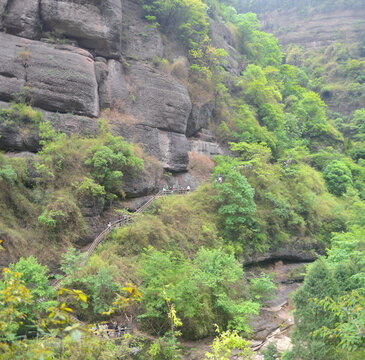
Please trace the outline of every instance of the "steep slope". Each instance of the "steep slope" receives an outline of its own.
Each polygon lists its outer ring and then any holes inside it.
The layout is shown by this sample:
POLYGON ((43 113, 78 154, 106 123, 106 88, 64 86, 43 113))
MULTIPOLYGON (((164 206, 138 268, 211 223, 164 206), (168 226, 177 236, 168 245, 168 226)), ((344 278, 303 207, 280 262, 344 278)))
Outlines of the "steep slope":
MULTIPOLYGON (((141 7, 132 1, 116 0, 101 2, 91 0, 81 3, 74 1, 34 1, 3 1, 1 21, 3 32, 0 39, 2 48, 7 50, 1 53, 0 86, 0 101, 13 101, 19 93, 25 92, 34 106, 52 113, 43 112, 57 128, 66 132, 93 133, 96 126, 96 118, 109 109, 120 113, 119 119, 111 119, 115 132, 142 144, 147 151, 161 161, 166 169, 176 172, 187 170, 189 143, 185 135, 193 132, 186 127, 194 121, 197 111, 192 112, 192 105, 186 86, 169 75, 153 68, 150 64, 155 56, 162 58, 166 51, 159 31, 149 28, 147 23, 142 20, 141 7), (126 129, 123 121, 127 117, 131 125, 126 129), (81 120, 77 115, 82 116, 82 126, 78 126, 81 120)), ((0 146, 3 150, 25 150, 36 151, 36 148, 22 147, 5 141, 3 136, 0 146)), ((217 147, 210 149, 217 154, 217 147)), ((195 134, 201 126, 195 126, 195 134)))

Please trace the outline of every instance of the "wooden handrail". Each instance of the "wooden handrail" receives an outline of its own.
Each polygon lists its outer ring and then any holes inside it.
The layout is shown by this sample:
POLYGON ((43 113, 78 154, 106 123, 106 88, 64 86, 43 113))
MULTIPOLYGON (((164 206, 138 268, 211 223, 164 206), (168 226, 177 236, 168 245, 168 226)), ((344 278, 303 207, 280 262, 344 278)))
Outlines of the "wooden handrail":
MULTIPOLYGON (((97 236, 85 251, 87 254, 88 259, 96 249, 97 247, 113 229, 113 228, 122 226, 133 222, 134 220, 133 214, 126 218, 117 220, 112 223, 97 236)), ((177 190, 176 192, 161 190, 156 194, 150 197, 141 207, 137 209, 135 213, 141 213, 145 211, 156 199, 166 195, 173 194, 186 194, 190 192, 186 190, 177 190)), ((63 277, 52 282, 51 285, 54 290, 59 290, 62 284, 62 281, 68 276, 63 276, 63 277)), ((85 327, 89 326, 70 314, 69 313, 69 318, 76 322, 85 327)), ((42 302, 46 300, 43 298, 38 300, 38 302, 42 302)), ((129 327, 124 330, 131 330, 129 327)), ((98 334, 94 333, 94 335, 99 336, 98 334)))

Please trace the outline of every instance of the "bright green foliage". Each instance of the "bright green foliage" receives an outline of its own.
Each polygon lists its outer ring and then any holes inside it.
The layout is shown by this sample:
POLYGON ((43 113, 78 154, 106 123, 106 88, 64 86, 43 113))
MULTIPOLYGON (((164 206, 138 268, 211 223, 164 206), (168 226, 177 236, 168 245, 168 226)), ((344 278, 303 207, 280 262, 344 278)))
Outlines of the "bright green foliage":
POLYGON ((214 198, 219 207, 217 212, 221 215, 222 221, 222 227, 226 238, 235 241, 239 240, 244 242, 244 239, 237 239, 243 227, 251 226, 254 222, 253 215, 255 214, 256 208, 253 198, 254 198, 254 191, 245 177, 237 169, 238 163, 227 157, 217 157, 216 159, 217 165, 214 170, 213 176, 216 180, 220 175, 223 179, 223 183, 215 182, 212 187, 217 190, 217 194, 214 198))
POLYGON ((334 194, 338 196, 343 195, 346 191, 348 187, 352 186, 353 182, 352 181, 352 175, 350 170, 344 162, 334 160, 325 167, 324 172, 324 177, 326 181, 329 191, 334 194))
MULTIPOLYGON (((9 276, 14 276, 14 282, 16 278, 15 274, 21 274, 21 279, 22 281, 29 291, 32 297, 32 301, 28 303, 19 304, 17 309, 26 316, 24 319, 19 325, 18 332, 22 334, 34 334, 36 330, 35 322, 39 319, 40 313, 45 312, 43 311, 56 303, 52 299, 55 295, 52 287, 48 284, 49 280, 47 274, 49 268, 38 263, 37 259, 32 256, 26 259, 22 258, 15 264, 10 264, 9 269, 9 276)), ((0 284, 1 289, 5 284, 0 284)))
POLYGON ((34 109, 30 105, 23 103, 15 103, 8 109, 2 109, 0 112, 0 123, 3 122, 7 125, 5 126, 12 128, 17 125, 34 124, 39 124, 43 118, 42 114, 34 109))
MULTIPOLYGON (((116 345, 113 341, 106 342, 99 337, 92 335, 88 329, 84 328, 78 323, 71 323, 69 315, 73 310, 64 303, 59 303, 55 301, 53 306, 48 305, 46 312, 39 312, 32 314, 25 314, 21 309, 35 309, 39 307, 38 296, 40 295, 32 281, 42 282, 35 272, 36 268, 44 275, 45 268, 40 266, 34 258, 22 259, 19 263, 13 266, 21 268, 27 273, 28 285, 33 286, 34 298, 22 280, 22 274, 4 268, 0 289, 0 357, 5 360, 24 359, 67 359, 82 360, 87 358, 91 360, 104 359, 113 359, 122 355, 128 357, 129 353, 127 341, 123 340, 116 345), (19 340, 18 335, 24 335, 24 321, 31 323, 33 334, 29 331, 29 326, 25 328, 28 333, 28 339, 19 340), (38 336, 34 337, 37 330, 38 336)), ((59 300, 66 294, 75 301, 88 302, 84 293, 78 290, 60 289, 58 296, 59 300)))
POLYGON ((364 342, 363 334, 365 326, 364 318, 365 279, 364 268, 365 264, 364 243, 364 228, 354 227, 349 232, 335 234, 332 241, 332 247, 328 253, 328 258, 319 260, 311 265, 305 280, 304 286, 297 291, 294 298, 296 308, 295 315, 296 326, 292 338, 295 347, 284 359, 295 359, 299 357, 304 360, 309 359, 342 359, 358 355, 360 359, 364 342))
POLYGON ((178 316, 181 318, 184 324, 184 331, 193 337, 202 337, 209 333, 210 321, 213 316, 209 307, 209 303, 204 305, 207 309, 202 308, 202 305, 199 300, 200 295, 198 285, 193 279, 194 268, 190 262, 175 257, 170 253, 155 251, 151 250, 142 258, 141 271, 142 285, 141 290, 144 301, 145 313, 139 317, 144 320, 145 326, 151 327, 157 333, 163 333, 169 329, 168 310, 165 299, 166 295, 175 304, 178 316), (190 321, 194 322, 191 324, 187 323, 190 321))
POLYGON ((353 117, 350 124, 350 130, 352 135, 355 140, 360 141, 364 143, 365 141, 365 109, 358 109, 360 110, 356 110, 353 114, 353 117))
POLYGON ((318 301, 318 304, 323 306, 326 311, 336 318, 336 322, 331 327, 324 326, 313 332, 314 337, 319 337, 332 343, 332 339, 337 339, 338 343, 337 347, 346 351, 353 352, 364 346, 365 316, 365 299, 364 292, 361 293, 357 290, 353 290, 352 292, 339 298, 335 301, 330 298, 325 298, 324 300, 318 301))
POLYGON ((105 188, 106 191, 116 195, 123 195, 123 184, 122 180, 124 168, 128 168, 143 169, 143 161, 135 156, 133 150, 132 146, 127 143, 122 137, 114 137, 108 134, 106 140, 103 145, 99 145, 93 146, 90 150, 90 157, 84 162, 91 167, 91 174, 98 183, 105 188))
POLYGON ((297 104, 293 105, 296 114, 298 114, 299 118, 302 122, 303 126, 303 132, 306 136, 313 137, 321 135, 323 131, 324 132, 328 131, 328 125, 326 121, 325 108, 325 104, 316 93, 312 92, 307 92, 303 94, 301 99, 297 104))
POLYGON ((211 352, 207 352, 205 355, 205 360, 211 359, 216 360, 229 360, 233 349, 239 350, 238 355, 239 356, 247 360, 252 359, 253 354, 249 346, 249 342, 238 335, 237 331, 232 331, 228 330, 221 333, 217 327, 218 336, 214 340, 211 346, 211 352))
POLYGON ((106 195, 106 193, 104 187, 96 183, 93 179, 85 177, 83 181, 77 190, 78 194, 83 198, 91 198, 96 201, 97 199, 102 198, 106 195))
POLYGON ((262 299, 266 301, 271 299, 276 288, 276 287, 268 275, 267 275, 263 273, 262 272, 261 277, 257 277, 250 279, 250 291, 252 295, 253 295, 255 299, 262 299))
POLYGON ((244 73, 241 85, 248 102, 258 107, 259 107, 267 103, 275 104, 281 100, 281 95, 275 84, 270 83, 266 77, 265 73, 260 66, 249 64, 244 73))
POLYGON ((67 278, 73 281, 78 279, 78 274, 80 271, 87 258, 87 253, 82 253, 76 250, 76 249, 72 247, 64 254, 63 254, 61 262, 61 270, 66 274, 67 278))
POLYGON ((276 345, 274 342, 270 342, 270 343, 262 352, 263 355, 265 360, 276 360, 279 353, 277 349, 276 345))
POLYGON ((7 349, 6 343, 2 343, 5 341, 14 341, 16 338, 17 332, 22 322, 27 316, 19 309, 31 303, 32 297, 30 291, 26 288, 24 283, 21 279, 21 275, 6 268, 3 271, 3 279, 0 284, 0 354, 7 349))
POLYGON ((311 266, 305 280, 304 286, 297 291, 293 299, 296 306, 295 317, 296 326, 292 336, 295 346, 293 350, 293 358, 299 357, 302 359, 313 359, 311 358, 322 359, 331 358, 332 351, 330 347, 326 347, 323 342, 312 337, 312 332, 324 325, 327 326, 333 322, 334 318, 327 313, 322 306, 308 300, 311 298, 324 298, 325 296, 334 297, 338 296, 338 289, 332 273, 324 261, 320 260, 311 266), (310 346, 305 346, 303 342, 310 342, 310 346))
POLYGON ((17 179, 17 175, 13 168, 10 164, 6 164, 0 167, 0 181, 5 181, 11 184, 15 182, 17 179))
POLYGON ((248 323, 249 315, 258 313, 260 304, 250 300, 244 301, 245 297, 249 298, 249 294, 243 295, 243 274, 242 269, 236 262, 233 256, 224 254, 221 250, 213 250, 201 249, 193 261, 176 256, 171 253, 151 250, 143 256, 141 272, 142 283, 141 290, 144 299, 145 313, 140 316, 143 324, 155 332, 160 333, 166 332, 169 326, 168 315, 168 310, 165 299, 165 295, 175 304, 177 315, 183 322, 182 334, 191 338, 201 338, 211 333, 213 323, 218 323, 224 327, 230 327, 245 331, 249 331, 248 323))
MULTIPOLYGON (((9 268, 12 272, 16 272, 21 273, 21 280, 24 281, 25 286, 29 289, 30 293, 35 301, 40 299, 45 298, 49 299, 53 294, 53 289, 49 284, 49 280, 47 275, 48 271, 48 267, 43 265, 39 264, 36 258, 31 256, 27 258, 20 258, 16 264, 10 264, 9 268)), ((39 306, 44 307, 44 304, 49 305, 46 303, 39 303, 39 306)))
POLYGON ((179 344, 176 340, 177 336, 181 336, 181 331, 175 329, 183 325, 180 319, 177 317, 176 312, 175 305, 171 304, 170 300, 167 296, 165 289, 164 288, 164 293, 165 299, 168 309, 168 317, 170 321, 170 331, 165 334, 162 338, 160 338, 152 343, 148 351, 148 355, 150 356, 152 360, 167 359, 181 359, 181 351, 179 348, 179 344))
POLYGON ((157 20, 162 26, 177 29, 183 41, 187 44, 189 48, 195 48, 204 38, 207 35, 209 27, 205 4, 200 0, 142 0, 144 10, 147 12, 151 20, 157 20))
POLYGON ((45 226, 50 229, 56 228, 57 222, 56 218, 64 217, 66 215, 60 210, 56 211, 52 210, 49 211, 45 210, 44 211, 38 218, 39 223, 45 226))
POLYGON ((219 65, 227 62, 228 53, 223 49, 218 49, 212 46, 210 38, 206 35, 196 46, 189 51, 189 55, 193 62, 190 69, 192 73, 196 75, 200 75, 208 81, 212 81, 214 79, 212 77, 217 75, 219 71, 219 65))
POLYGON ((52 127, 49 120, 43 118, 43 114, 34 109, 33 109, 31 105, 24 103, 21 102, 17 103, 13 103, 9 109, 0 109, 0 124, 4 123, 8 129, 13 130, 17 130, 27 128, 25 133, 30 132, 36 133, 37 131, 40 139, 39 144, 41 146, 45 145, 49 141, 54 139, 61 134, 57 133, 52 127))
POLYGON ((109 309, 110 305, 115 298, 115 293, 117 292, 118 288, 117 284, 114 281, 112 275, 107 267, 100 267, 96 276, 89 277, 86 279, 88 288, 91 295, 90 299, 93 306, 93 310, 95 314, 101 314, 109 309))
MULTIPOLYGON (((283 85, 282 92, 283 97, 285 98, 289 96, 293 96, 300 97, 306 90, 301 86, 300 82, 299 73, 300 70, 296 67, 288 64, 283 64, 280 68, 280 77, 282 81, 283 85)), ((300 73, 306 75, 302 70, 300 73)))
POLYGON ((251 300, 245 301, 238 301, 234 298, 239 292, 235 289, 235 285, 243 278, 243 272, 239 265, 236 263, 233 255, 224 255, 221 250, 209 250, 202 248, 199 251, 194 261, 196 266, 200 271, 196 273, 196 277, 199 283, 209 288, 213 296, 213 306, 219 314, 225 314, 228 318, 228 328, 235 329, 238 331, 244 331, 249 333, 250 329, 248 325, 250 314, 258 314, 260 304, 251 300))
POLYGON ((169 338, 165 336, 159 338, 152 343, 149 348, 147 354, 148 358, 152 360, 176 360, 181 359, 181 356, 174 347, 172 343, 170 338, 169 338))
POLYGON ((268 66, 276 66, 280 65, 283 55, 279 46, 278 45, 278 40, 271 34, 259 31, 260 25, 256 14, 250 12, 243 14, 237 14, 236 10, 231 6, 222 5, 225 18, 236 26, 238 32, 239 40, 238 49, 252 61, 265 67, 268 66))

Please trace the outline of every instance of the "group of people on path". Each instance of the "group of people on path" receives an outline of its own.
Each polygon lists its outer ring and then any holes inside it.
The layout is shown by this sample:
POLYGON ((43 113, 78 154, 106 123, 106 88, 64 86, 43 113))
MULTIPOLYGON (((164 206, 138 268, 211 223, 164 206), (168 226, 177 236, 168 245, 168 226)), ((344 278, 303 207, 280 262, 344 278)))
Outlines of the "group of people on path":
POLYGON ((214 179, 214 183, 222 183, 223 181, 223 177, 220 175, 219 175, 214 179))
MULTIPOLYGON (((185 187, 179 186, 180 187, 170 186, 167 185, 163 187, 163 195, 176 194, 181 194, 190 193, 191 189, 190 184, 185 187)), ((123 222, 126 222, 128 219, 128 215, 124 214, 122 215, 118 215, 118 221, 119 227, 121 227, 123 222)), ((107 225, 107 228, 110 232, 113 226, 111 222, 109 221, 107 225)))
POLYGON ((189 193, 191 189, 189 185, 185 187, 180 187, 182 186, 177 187, 173 186, 167 186, 167 185, 163 187, 163 193, 164 195, 173 194, 178 194, 189 193))
POLYGON ((122 324, 118 324, 117 320, 112 322, 109 322, 105 324, 94 324, 92 328, 92 330, 96 333, 103 333, 103 336, 108 334, 108 337, 116 338, 124 336, 127 331, 130 330, 128 327, 122 324))
MULTIPOLYGON (((124 214, 125 215, 118 215, 118 222, 120 228, 122 226, 122 222, 126 222, 128 219, 128 215, 124 214)), ((108 230, 111 230, 112 226, 112 223, 109 221, 107 225, 108 230)))

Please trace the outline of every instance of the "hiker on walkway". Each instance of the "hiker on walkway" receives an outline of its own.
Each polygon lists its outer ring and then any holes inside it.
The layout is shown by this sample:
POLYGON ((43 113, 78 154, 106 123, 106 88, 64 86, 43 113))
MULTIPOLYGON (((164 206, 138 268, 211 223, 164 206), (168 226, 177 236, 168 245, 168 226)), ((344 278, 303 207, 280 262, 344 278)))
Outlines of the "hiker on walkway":
POLYGON ((189 193, 191 188, 190 189, 190 185, 189 184, 186 188, 187 193, 189 193))
POLYGON ((108 226, 108 230, 111 230, 111 222, 109 222, 107 226, 108 226))

